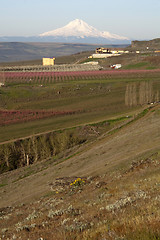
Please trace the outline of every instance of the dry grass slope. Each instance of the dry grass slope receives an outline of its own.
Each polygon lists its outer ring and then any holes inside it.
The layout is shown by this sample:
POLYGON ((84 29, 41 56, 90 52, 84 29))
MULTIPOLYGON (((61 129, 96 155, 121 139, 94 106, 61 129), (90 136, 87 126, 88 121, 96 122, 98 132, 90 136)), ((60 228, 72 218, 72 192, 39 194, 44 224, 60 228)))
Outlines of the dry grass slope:
POLYGON ((159 175, 160 167, 160 149, 159 145, 160 139, 160 110, 159 105, 149 111, 145 116, 134 121, 112 134, 104 135, 93 142, 78 149, 74 153, 70 152, 70 157, 63 156, 58 162, 50 160, 1 175, 0 195, 1 199, 0 203, 1 211, 0 219, 1 235, 1 239, 30 239, 34 240, 43 239, 70 240, 75 239, 96 240, 123 240, 160 240, 160 206, 160 179, 159 175))

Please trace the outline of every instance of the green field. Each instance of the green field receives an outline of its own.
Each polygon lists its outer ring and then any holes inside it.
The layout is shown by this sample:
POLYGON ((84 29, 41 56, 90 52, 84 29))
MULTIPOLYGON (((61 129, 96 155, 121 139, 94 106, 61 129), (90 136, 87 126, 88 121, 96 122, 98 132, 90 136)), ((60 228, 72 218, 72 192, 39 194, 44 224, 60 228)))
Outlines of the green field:
MULTIPOLYGON (((148 77, 145 75, 137 78, 129 75, 120 76, 120 78, 112 76, 110 78, 96 79, 83 79, 71 80, 63 82, 61 81, 49 84, 45 82, 42 86, 36 83, 11 83, 0 89, 0 109, 13 110, 41 110, 68 111, 78 111, 72 115, 56 116, 40 119, 0 126, 0 141, 2 142, 13 139, 26 137, 38 133, 42 133, 47 131, 51 131, 59 129, 70 128, 74 126, 83 125, 90 123, 98 122, 112 118, 116 118, 117 116, 124 115, 141 108, 145 104, 147 103, 147 99, 140 103, 141 94, 139 89, 143 87, 142 91, 145 96, 148 88, 144 86, 143 82, 150 83, 152 88, 152 99, 160 87, 159 76, 148 77), (126 96, 127 86, 133 87, 134 83, 136 90, 136 103, 126 104, 126 96)), ((129 98, 133 98, 133 94, 130 91, 131 97, 129 98)), ((133 92, 133 89, 129 90, 133 92)), ((153 99, 149 101, 155 101, 153 99)))

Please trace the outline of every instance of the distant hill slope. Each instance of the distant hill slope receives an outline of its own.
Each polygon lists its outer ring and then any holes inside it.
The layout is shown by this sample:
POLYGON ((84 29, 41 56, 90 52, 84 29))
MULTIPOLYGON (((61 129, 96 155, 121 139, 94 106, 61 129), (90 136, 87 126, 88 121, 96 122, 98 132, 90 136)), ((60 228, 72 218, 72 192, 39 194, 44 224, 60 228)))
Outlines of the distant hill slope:
POLYGON ((137 41, 132 41, 131 46, 131 48, 135 49, 139 49, 140 50, 145 49, 145 51, 147 47, 151 50, 160 50, 160 38, 156 38, 158 39, 155 39, 147 41, 139 41, 135 40, 137 41))
MULTIPOLYGON (((68 55, 80 52, 85 51, 95 50, 95 48, 100 46, 101 45, 89 44, 69 43, 35 43, 9 42, 0 42, 0 62, 7 62, 22 61, 29 60, 40 59, 43 57, 54 57, 68 55)), ((102 45, 105 47, 125 47, 128 45, 102 45)))

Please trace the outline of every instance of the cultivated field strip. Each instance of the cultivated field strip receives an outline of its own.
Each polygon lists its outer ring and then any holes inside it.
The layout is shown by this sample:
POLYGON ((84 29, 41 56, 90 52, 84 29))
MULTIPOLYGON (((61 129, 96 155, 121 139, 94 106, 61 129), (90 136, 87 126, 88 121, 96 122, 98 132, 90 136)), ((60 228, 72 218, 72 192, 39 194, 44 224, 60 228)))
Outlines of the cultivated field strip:
POLYGON ((8 125, 11 124, 15 123, 24 122, 28 121, 41 119, 49 117, 56 116, 69 115, 74 114, 77 112, 75 111, 63 111, 41 110, 31 111, 33 110, 7 110, 0 110, 0 126, 8 125))
POLYGON ((155 77, 159 75, 160 71, 160 69, 155 69, 157 70, 110 70, 104 71, 106 70, 96 71, 81 71, 61 72, 7 72, 1 73, 0 78, 4 81, 8 83, 17 82, 24 82, 45 83, 49 83, 66 81, 71 80, 81 80, 90 79, 90 80, 98 78, 100 79, 107 78, 113 78, 111 77, 120 78, 124 78, 128 77, 128 75, 133 78, 146 77, 150 77, 154 75, 155 77))

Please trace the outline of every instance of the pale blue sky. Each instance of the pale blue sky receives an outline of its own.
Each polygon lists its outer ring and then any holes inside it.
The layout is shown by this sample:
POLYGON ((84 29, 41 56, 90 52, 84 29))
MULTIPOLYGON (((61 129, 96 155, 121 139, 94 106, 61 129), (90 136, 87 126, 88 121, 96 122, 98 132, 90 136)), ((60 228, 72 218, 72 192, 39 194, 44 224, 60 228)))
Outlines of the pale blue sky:
POLYGON ((0 0, 0 36, 32 36, 61 27, 62 27, 71 21, 77 18, 81 19, 99 30, 107 31, 133 39, 147 39, 160 38, 160 0, 136 0, 132 1, 126 0, 111 0, 113 1, 105 0, 0 0))

